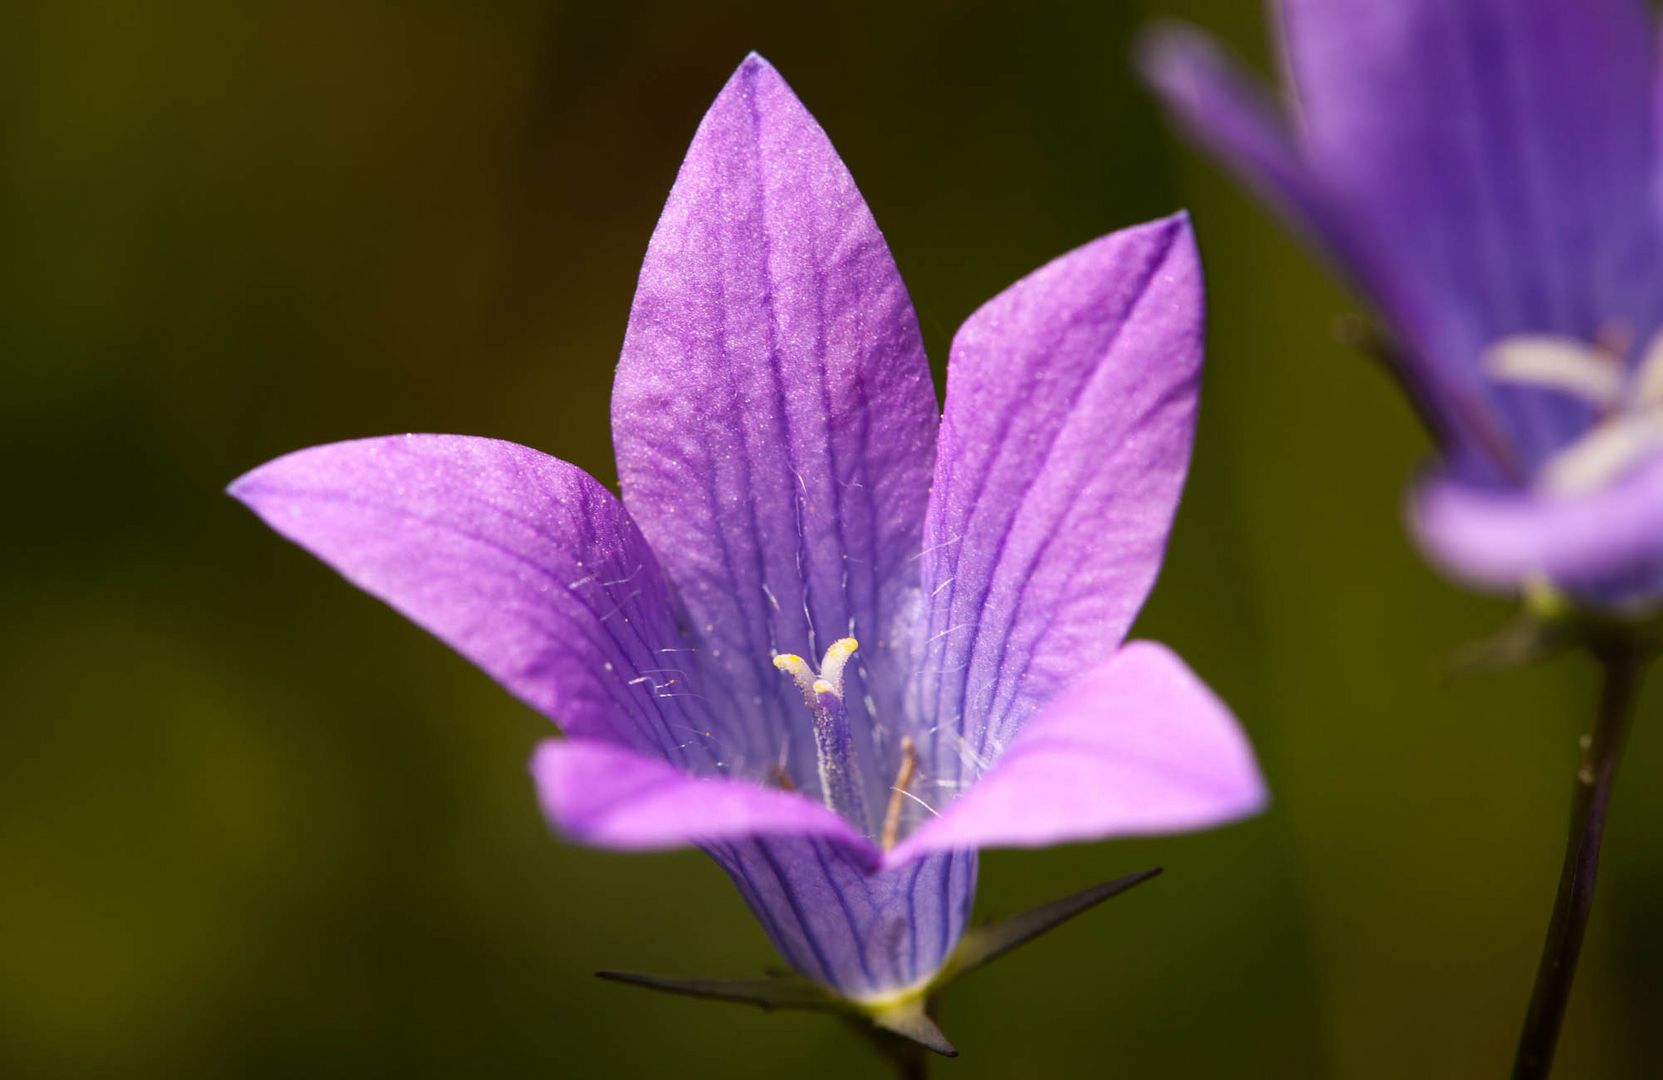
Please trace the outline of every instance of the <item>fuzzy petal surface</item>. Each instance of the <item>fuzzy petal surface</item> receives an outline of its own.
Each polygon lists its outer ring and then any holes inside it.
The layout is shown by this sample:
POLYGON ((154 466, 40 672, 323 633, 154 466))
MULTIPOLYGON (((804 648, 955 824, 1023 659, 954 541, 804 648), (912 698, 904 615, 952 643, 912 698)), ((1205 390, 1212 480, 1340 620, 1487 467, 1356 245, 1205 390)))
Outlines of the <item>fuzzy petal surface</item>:
POLYGON ((1202 355, 1202 276, 1188 221, 1181 215, 1110 234, 1034 272, 973 314, 954 339, 943 427, 921 570, 929 610, 916 715, 931 719, 923 773, 943 788, 919 794, 935 807, 980 773, 1040 704, 1115 651, 1155 581, 1187 469, 1195 424, 1202 355))
POLYGON ((448 644, 572 735, 627 744, 692 769, 707 770, 715 764, 689 732, 713 727, 698 698, 678 695, 668 672, 682 656, 664 578, 635 525, 615 498, 579 468, 522 446, 492 439, 439 435, 407 435, 343 442, 298 451, 265 464, 234 482, 229 491, 275 529, 448 644))
POLYGON ((891 634, 905 577, 914 575, 938 418, 934 391, 909 297, 871 213, 825 134, 773 68, 753 55, 736 72, 702 120, 646 254, 615 385, 612 416, 623 495, 680 593, 709 669, 731 699, 750 709, 756 746, 791 745, 784 767, 802 787, 814 783, 814 753, 798 692, 770 664, 776 650, 815 658, 836 639, 852 633, 861 642, 848 699, 857 741, 870 740, 867 694, 884 715, 898 712, 899 662, 891 634))
POLYGON ((974 786, 889 854, 893 864, 926 852, 1006 846, 1031 847, 1108 837, 1189 831, 1223 824, 1260 811, 1269 797, 1249 743, 1230 711, 1175 654, 1160 644, 1140 641, 1130 643, 1081 679, 1029 721, 987 773, 974 786))

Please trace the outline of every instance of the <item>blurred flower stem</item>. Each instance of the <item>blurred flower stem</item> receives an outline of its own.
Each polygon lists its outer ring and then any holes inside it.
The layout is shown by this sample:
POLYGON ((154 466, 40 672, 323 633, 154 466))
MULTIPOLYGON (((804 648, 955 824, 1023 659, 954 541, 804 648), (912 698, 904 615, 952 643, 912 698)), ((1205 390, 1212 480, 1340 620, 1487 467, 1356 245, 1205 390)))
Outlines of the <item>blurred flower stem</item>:
POLYGON ((891 1065, 894 1075, 901 1080, 927 1080, 929 1073, 928 1051, 916 1044, 891 1037, 879 1039, 878 1048, 891 1065))
POLYGON ((1603 669, 1603 682, 1592 731, 1583 737, 1581 758, 1574 787, 1571 827, 1559 886, 1514 1065, 1513 1080, 1537 1080, 1549 1075, 1592 905, 1606 817, 1614 780, 1638 689, 1649 655, 1630 644, 1609 644, 1595 651, 1603 669))

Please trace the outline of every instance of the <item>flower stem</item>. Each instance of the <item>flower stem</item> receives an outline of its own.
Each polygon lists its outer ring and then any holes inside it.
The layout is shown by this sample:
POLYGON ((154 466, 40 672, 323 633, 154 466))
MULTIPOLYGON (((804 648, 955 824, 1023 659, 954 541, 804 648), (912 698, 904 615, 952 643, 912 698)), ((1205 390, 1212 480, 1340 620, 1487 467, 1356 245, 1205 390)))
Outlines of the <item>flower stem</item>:
POLYGON ((853 1027, 885 1061, 890 1072, 900 1080, 926 1080, 929 1073, 929 1052, 923 1047, 885 1031, 879 1030, 862 1020, 845 1017, 853 1027))
POLYGON ((1612 787, 1644 663, 1632 648, 1612 647, 1597 654, 1603 668, 1603 681, 1593 728, 1584 740, 1574 791, 1570 834, 1555 902, 1514 1065, 1513 1080, 1541 1080, 1549 1075, 1592 905, 1602 838, 1612 787))
POLYGON ((909 1047, 899 1047, 890 1055, 895 1074, 901 1080, 928 1080, 928 1056, 921 1048, 908 1046, 909 1047))

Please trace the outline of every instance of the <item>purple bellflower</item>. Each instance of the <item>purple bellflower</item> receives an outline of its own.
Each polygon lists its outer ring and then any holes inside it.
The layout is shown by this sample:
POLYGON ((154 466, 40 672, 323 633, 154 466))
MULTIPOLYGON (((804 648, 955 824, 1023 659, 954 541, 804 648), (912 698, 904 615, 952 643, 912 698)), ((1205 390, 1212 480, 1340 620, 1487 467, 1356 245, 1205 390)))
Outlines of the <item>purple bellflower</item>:
POLYGON ((966 928, 981 849, 1195 829, 1254 813, 1266 798, 1252 752, 1226 707, 1164 646, 1122 640, 1156 576, 1190 455, 1202 350, 1202 285, 1188 223, 1181 215, 1104 237, 1035 272, 975 313, 955 338, 945 416, 940 416, 910 298, 866 205, 822 130, 768 63, 753 55, 740 66, 700 124, 647 251, 616 377, 612 414, 622 502, 577 467, 505 441, 435 434, 375 438, 304 449, 251 471, 230 490, 274 528, 445 641, 565 731, 537 749, 531 768, 549 821, 571 840, 623 850, 698 845, 729 874, 783 957, 806 978, 872 1011, 925 994, 966 928))
POLYGON ((1348 275, 1392 331, 1391 362, 1441 443, 1441 466, 1421 481, 1411 501, 1412 528, 1431 557, 1455 575, 1481 586, 1509 589, 1542 581, 1600 607, 1635 610, 1663 598, 1663 254, 1656 28, 1643 0, 1279 0, 1275 6, 1294 122, 1289 124, 1261 91, 1196 32, 1176 27, 1153 36, 1144 62, 1154 85, 1195 136, 1256 187, 1348 275))
POLYGON ((1152 36, 1144 60, 1151 81, 1199 140, 1232 165, 1336 263, 1368 299, 1390 333, 1381 350, 1436 435, 1442 459, 1409 500, 1412 528, 1431 558, 1456 576, 1481 586, 1523 591, 1528 602, 1522 619, 1471 656, 1486 666, 1540 659, 1572 646, 1585 646, 1604 670, 1598 709, 1580 752, 1562 877, 1511 1075, 1540 1080, 1550 1071, 1592 902, 1611 787, 1643 670, 1663 640, 1663 397, 1663 179, 1657 28, 1645 0, 1277 0, 1283 64, 1291 91, 1292 123, 1204 37, 1177 27, 1152 36))

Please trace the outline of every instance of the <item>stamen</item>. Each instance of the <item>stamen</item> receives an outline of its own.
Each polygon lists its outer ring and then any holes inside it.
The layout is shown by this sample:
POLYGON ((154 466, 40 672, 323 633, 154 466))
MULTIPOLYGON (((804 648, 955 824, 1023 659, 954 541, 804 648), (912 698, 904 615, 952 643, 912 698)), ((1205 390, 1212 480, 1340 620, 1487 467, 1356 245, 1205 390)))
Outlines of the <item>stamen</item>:
POLYGON ((1541 483, 1547 490, 1568 495, 1595 491, 1614 481, 1633 465, 1663 449, 1663 414, 1656 410, 1628 414, 1595 429, 1546 461, 1540 471, 1541 483))
POLYGON ((901 745, 902 760, 896 781, 892 788, 884 820, 881 836, 881 846, 884 851, 892 850, 898 840, 904 799, 917 770, 918 757, 914 740, 909 736, 902 736, 901 745))
POLYGON ((1636 464, 1663 451, 1663 333, 1653 338, 1630 372, 1625 363, 1632 334, 1610 332, 1591 345, 1570 338, 1547 335, 1526 335, 1502 339, 1485 351, 1485 370, 1498 381, 1534 386, 1563 393, 1593 405, 1602 414, 1597 423, 1554 453, 1537 470, 1538 487, 1560 495, 1586 494, 1612 483, 1636 464))
POLYGON ((1644 410, 1663 408, 1663 333, 1659 333, 1652 340, 1638 362, 1630 381, 1630 397, 1631 407, 1644 410))
POLYGON ((1572 338, 1549 335, 1520 335, 1496 341, 1486 349, 1483 362, 1485 370, 1494 380, 1556 391, 1581 399, 1602 410, 1613 410, 1623 405, 1626 377, 1621 356, 1572 338))

